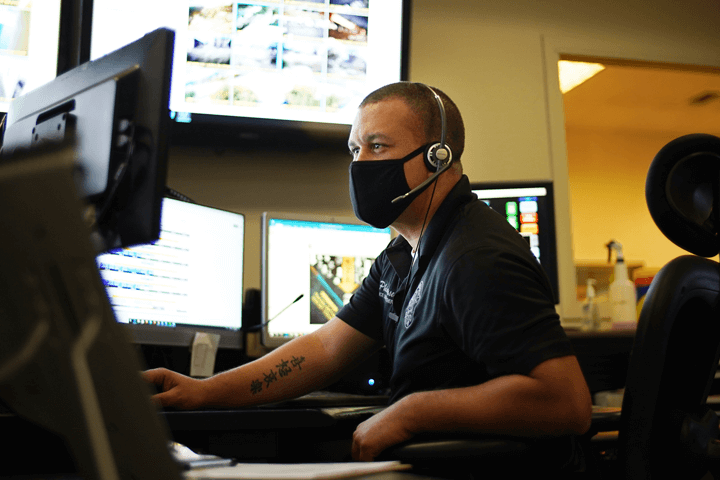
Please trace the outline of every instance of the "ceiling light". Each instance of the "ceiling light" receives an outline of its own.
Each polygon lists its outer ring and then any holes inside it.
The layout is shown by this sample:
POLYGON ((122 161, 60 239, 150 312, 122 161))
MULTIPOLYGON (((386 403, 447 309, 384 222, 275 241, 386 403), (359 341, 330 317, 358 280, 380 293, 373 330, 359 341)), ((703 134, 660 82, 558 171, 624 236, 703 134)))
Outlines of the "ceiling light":
POLYGON ((563 94, 569 91, 584 82, 604 69, 604 65, 596 63, 569 61, 562 60, 558 62, 560 89, 563 94))

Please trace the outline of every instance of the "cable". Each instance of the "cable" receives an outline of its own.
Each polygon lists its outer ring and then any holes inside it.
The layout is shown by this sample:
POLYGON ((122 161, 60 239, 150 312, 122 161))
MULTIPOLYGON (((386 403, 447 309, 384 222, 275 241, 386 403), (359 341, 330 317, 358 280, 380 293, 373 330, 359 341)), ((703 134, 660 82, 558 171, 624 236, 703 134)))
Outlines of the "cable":
POLYGON ((1 151, 4 139, 4 131, 6 122, 7 114, 3 114, 1 119, 0 117, 0 149, 1 151))
POLYGON ((433 186, 433 190, 432 190, 430 199, 422 225, 420 234, 416 248, 416 251, 419 256, 421 242, 422 241, 427 220, 434 196, 435 191, 437 186, 437 181, 433 186))
POLYGON ((96 211, 95 219, 93 225, 100 224, 104 218, 113 202, 118 189, 120 185, 123 181, 129 169, 130 163, 133 157, 135 146, 135 139, 136 129, 134 123, 130 123, 129 128, 130 132, 128 138, 128 145, 125 158, 116 169, 113 175, 113 181, 105 196, 103 203, 96 211))

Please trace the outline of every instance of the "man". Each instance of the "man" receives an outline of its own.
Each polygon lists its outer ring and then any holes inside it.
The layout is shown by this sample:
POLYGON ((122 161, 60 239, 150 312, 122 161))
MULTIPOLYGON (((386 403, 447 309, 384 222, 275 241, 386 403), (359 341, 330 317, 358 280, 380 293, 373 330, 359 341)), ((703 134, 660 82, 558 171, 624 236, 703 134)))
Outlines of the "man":
POLYGON ((476 432, 537 437, 582 434, 590 427, 591 402, 588 387, 556 314, 548 281, 524 240, 505 221, 471 193, 459 159, 464 147, 464 127, 458 109, 446 95, 424 85, 403 82, 386 86, 369 95, 360 106, 348 142, 353 159, 350 169, 350 190, 355 212, 362 220, 379 227, 389 224, 400 234, 377 259, 367 279, 338 316, 312 334, 300 337, 251 363, 201 381, 161 369, 146 372, 146 378, 162 387, 157 399, 161 404, 184 408, 207 406, 244 406, 293 398, 333 383, 358 362, 385 345, 393 361, 391 406, 358 426, 353 438, 352 455, 357 460, 372 460, 389 447, 426 432, 476 432), (447 130, 447 147, 455 158, 451 166, 419 193, 393 203, 394 199, 429 179, 436 171, 425 166, 426 146, 437 142, 447 130), (261 383, 266 374, 292 362, 298 368, 270 384, 261 383), (447 115, 445 130, 442 120, 441 107, 447 115))

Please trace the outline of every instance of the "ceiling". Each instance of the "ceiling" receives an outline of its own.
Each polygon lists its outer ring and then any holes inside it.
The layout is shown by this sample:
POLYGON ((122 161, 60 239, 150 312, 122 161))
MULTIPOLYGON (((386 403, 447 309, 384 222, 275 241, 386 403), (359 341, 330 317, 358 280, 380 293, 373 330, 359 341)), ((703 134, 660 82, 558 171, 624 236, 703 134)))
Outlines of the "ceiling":
POLYGON ((566 128, 581 127, 596 129, 611 129, 672 132, 677 134, 696 133, 707 133, 720 134, 720 72, 694 71, 676 68, 607 65, 605 69, 564 95, 566 128))

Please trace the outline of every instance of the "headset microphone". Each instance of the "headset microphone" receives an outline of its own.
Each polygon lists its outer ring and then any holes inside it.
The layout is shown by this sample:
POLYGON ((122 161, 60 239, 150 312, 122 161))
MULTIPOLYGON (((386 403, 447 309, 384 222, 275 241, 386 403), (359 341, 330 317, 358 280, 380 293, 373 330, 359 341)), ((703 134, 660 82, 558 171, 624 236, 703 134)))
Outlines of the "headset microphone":
POLYGON ((260 330, 270 323, 271 321, 275 319, 286 310, 303 298, 305 294, 301 294, 290 303, 286 306, 270 319, 258 325, 255 325, 248 328, 242 329, 247 332, 260 330))
POLYGON ((419 185, 407 193, 393 199, 391 203, 395 203, 410 197, 415 197, 421 193, 434 181, 451 166, 453 160, 451 151, 449 147, 446 143, 447 124, 445 108, 441 98, 431 87, 425 85, 432 93, 438 105, 441 118, 441 135, 440 142, 430 145, 426 150, 424 156, 424 161, 429 171, 436 170, 434 174, 419 185))
POLYGON ((423 191, 440 175, 450 168, 451 164, 450 161, 439 170, 415 188, 407 193, 397 197, 390 202, 395 203, 413 195, 413 196, 418 195, 423 191))

